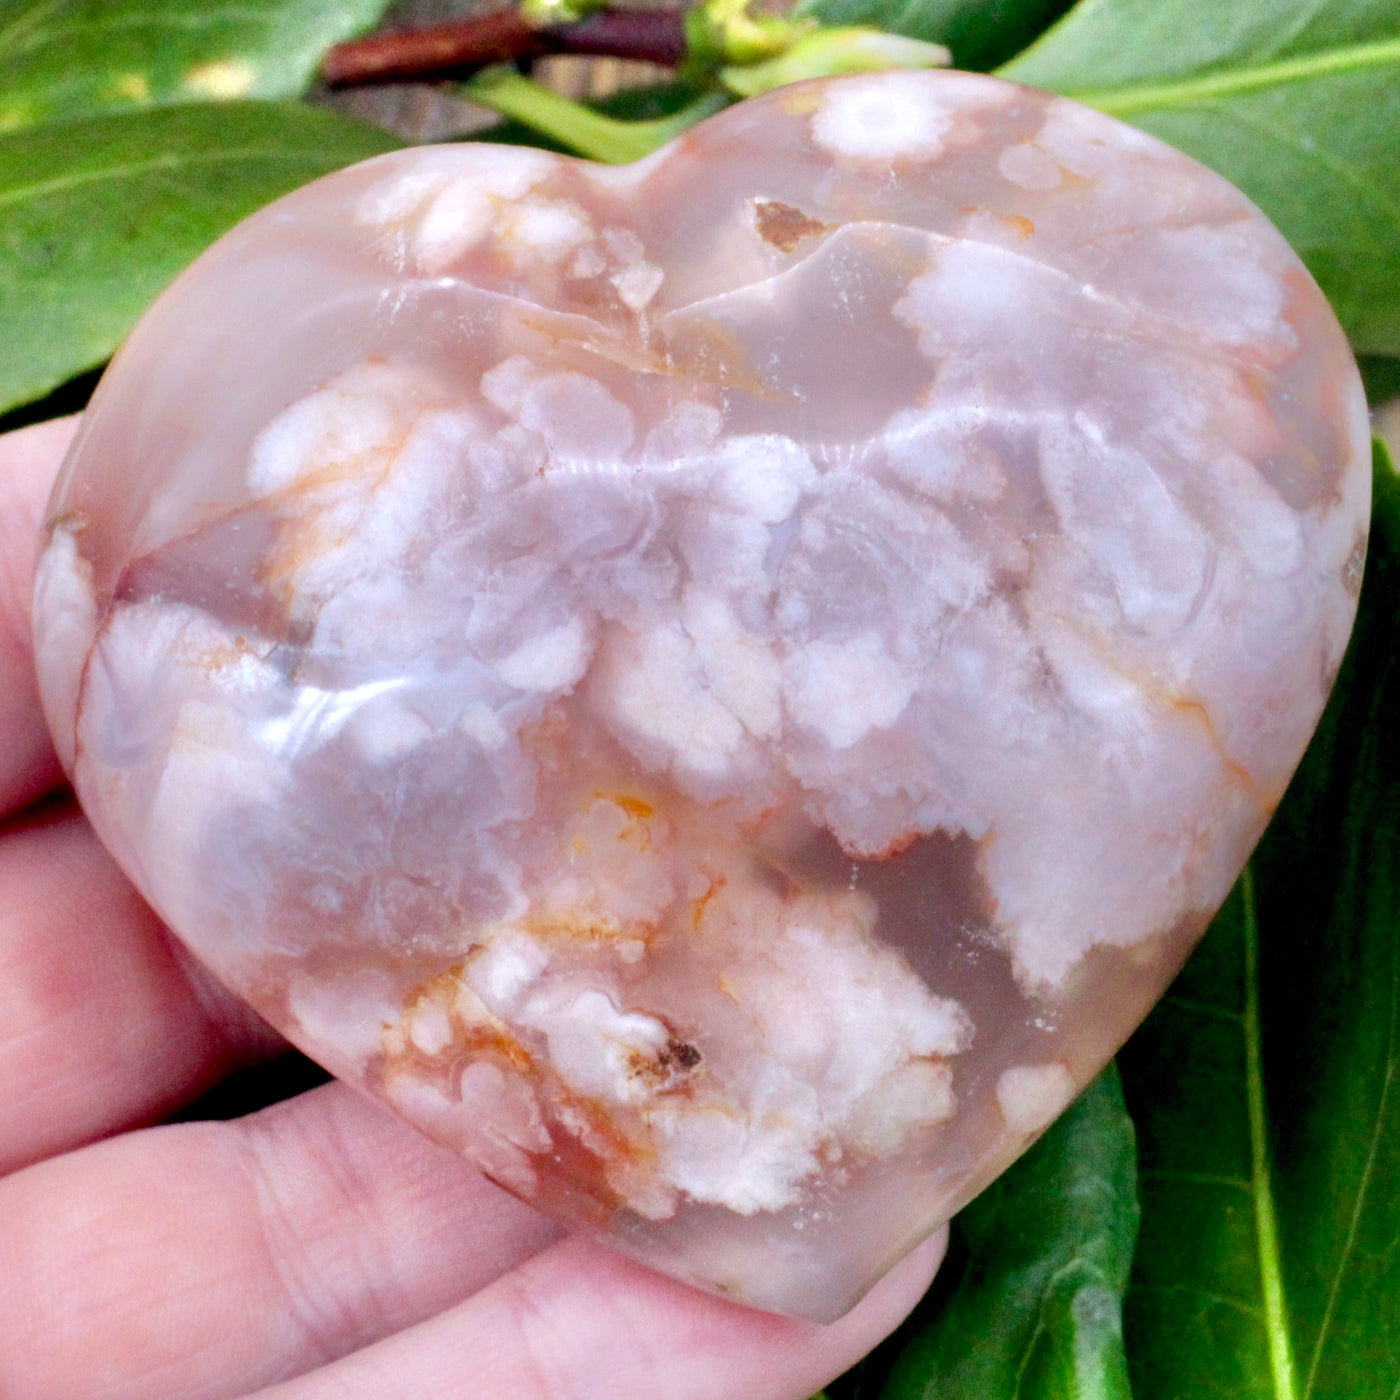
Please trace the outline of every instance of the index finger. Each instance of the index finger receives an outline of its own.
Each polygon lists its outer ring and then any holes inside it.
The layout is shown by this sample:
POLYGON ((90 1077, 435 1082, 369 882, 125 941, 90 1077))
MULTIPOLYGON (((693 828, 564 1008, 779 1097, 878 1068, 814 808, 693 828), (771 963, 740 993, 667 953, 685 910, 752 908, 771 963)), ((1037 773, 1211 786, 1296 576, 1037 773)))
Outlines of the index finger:
POLYGON ((20 810, 62 780, 62 775, 39 704, 32 646, 31 611, 34 562, 45 504, 60 463, 78 423, 76 417, 48 422, 0 437, 0 819, 20 810))

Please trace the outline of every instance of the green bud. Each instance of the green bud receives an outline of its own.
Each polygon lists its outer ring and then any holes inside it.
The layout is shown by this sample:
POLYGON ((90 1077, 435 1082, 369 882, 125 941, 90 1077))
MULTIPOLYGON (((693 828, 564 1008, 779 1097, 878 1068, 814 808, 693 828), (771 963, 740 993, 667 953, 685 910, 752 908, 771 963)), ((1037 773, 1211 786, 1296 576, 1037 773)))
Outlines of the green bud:
POLYGON ((520 11, 528 23, 535 28, 575 22, 606 6, 607 0, 521 0, 520 11))

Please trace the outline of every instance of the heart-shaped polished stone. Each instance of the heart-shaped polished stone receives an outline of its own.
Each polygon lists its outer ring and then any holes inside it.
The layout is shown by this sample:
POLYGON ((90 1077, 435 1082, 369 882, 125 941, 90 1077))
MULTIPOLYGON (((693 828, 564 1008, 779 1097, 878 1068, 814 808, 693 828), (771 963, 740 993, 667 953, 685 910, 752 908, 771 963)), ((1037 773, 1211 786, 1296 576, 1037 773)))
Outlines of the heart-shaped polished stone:
POLYGON ((1069 102, 983 77, 903 73, 803 84, 733 109, 627 170, 481 144, 405 151, 327 178, 257 214, 196 263, 145 319, 98 390, 57 488, 35 596, 39 669, 54 734, 88 813, 133 880, 196 953, 297 1043, 521 1195, 673 1274, 765 1308, 829 1319, 1020 1152, 1109 1056, 1162 988, 1229 888, 1300 758, 1344 648, 1361 572, 1369 496, 1367 419, 1356 369, 1324 300, 1280 235, 1226 182, 1152 139, 1069 102))

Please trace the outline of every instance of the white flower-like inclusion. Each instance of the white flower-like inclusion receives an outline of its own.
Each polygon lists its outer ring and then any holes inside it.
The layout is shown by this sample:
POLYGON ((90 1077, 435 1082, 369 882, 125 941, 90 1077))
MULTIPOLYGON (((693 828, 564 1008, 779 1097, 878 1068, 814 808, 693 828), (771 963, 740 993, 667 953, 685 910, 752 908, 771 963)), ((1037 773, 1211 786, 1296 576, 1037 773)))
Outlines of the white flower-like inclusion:
POLYGON ((104 381, 57 496, 36 590, 39 672, 59 747, 104 838, 181 936, 295 1040, 521 1193, 680 1275, 767 1307, 832 1317, 1048 1124, 1138 1019, 1227 891, 1301 754, 1346 641, 1365 544, 1368 446, 1364 403, 1341 333, 1292 252, 1236 191, 1159 143, 1065 102, 982 77, 903 74, 808 85, 737 108, 634 169, 610 173, 534 152, 462 147, 389 156, 302 191, 229 236, 160 303, 104 381))

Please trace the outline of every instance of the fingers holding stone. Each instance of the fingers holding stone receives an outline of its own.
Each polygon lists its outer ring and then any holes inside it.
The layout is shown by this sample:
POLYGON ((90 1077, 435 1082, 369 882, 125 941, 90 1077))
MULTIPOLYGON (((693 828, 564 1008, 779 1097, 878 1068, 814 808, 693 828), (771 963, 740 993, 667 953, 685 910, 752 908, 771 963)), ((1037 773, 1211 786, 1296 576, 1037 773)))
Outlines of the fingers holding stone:
POLYGON ((926 1289, 947 1244, 942 1230, 889 1273, 852 1312, 829 1327, 759 1312, 704 1294, 643 1268, 581 1237, 572 1237, 541 1253, 455 1309, 311 1374, 260 1393, 257 1400, 338 1400, 347 1395, 374 1395, 381 1400, 404 1400, 425 1394, 460 1397, 509 1396, 514 1400, 560 1400, 564 1397, 606 1395, 612 1400, 733 1400, 803 1400, 854 1363, 898 1324, 926 1289))
POLYGON ((35 682, 30 618, 33 572, 44 506, 55 475, 78 421, 64 418, 0 437, 0 677, 5 678, 0 686, 0 816, 22 807, 62 779, 40 708, 35 682))
POLYGON ((129 1135, 20 1172, 0 1184, 0 1393, 44 1400, 102 1394, 106 1400, 237 1396, 319 1366, 452 1307, 556 1238, 557 1228, 397 1120, 340 1085, 330 1085, 237 1122, 178 1125, 129 1135))
POLYGON ((943 1247, 941 1239, 905 1260, 850 1316, 827 1328, 748 1310, 702 1295, 578 1239, 559 1242, 557 1228, 343 1085, 331 1085, 238 1122, 187 1124, 130 1134, 14 1173, 0 1186, 0 1391, 42 1400, 103 1394, 108 1400, 239 1396, 269 1385, 268 1400, 307 1400, 354 1395, 480 1394, 539 1400, 562 1394, 799 1400, 858 1358, 899 1321, 925 1287, 943 1247))
POLYGON ((76 813, 58 811, 0 836, 0 1173, 151 1119, 189 1101, 233 1068, 281 1049, 284 1044, 257 1016, 216 985, 172 940, 76 813))

